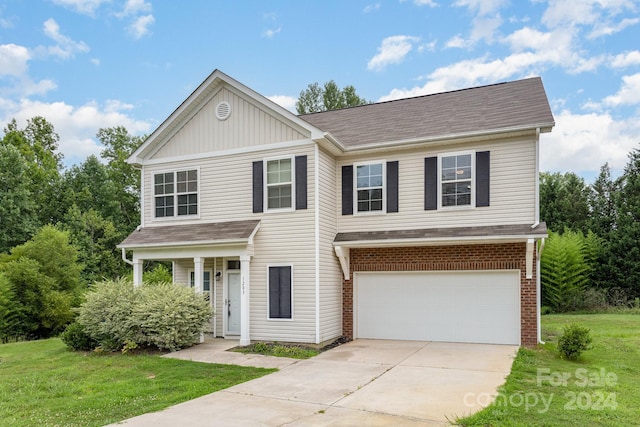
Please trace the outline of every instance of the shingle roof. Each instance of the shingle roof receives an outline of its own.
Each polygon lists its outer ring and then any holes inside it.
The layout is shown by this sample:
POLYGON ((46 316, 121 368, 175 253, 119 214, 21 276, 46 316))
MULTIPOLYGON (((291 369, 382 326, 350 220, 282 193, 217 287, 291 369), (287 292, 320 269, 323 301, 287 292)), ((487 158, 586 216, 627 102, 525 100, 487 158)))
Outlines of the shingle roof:
POLYGON ((418 139, 435 139, 452 135, 463 135, 505 129, 535 128, 539 127, 548 129, 554 125, 554 120, 541 79, 537 77, 521 80, 416 97, 298 116, 302 119, 322 130, 330 133, 348 149, 371 144, 418 139))
POLYGON ((334 240, 334 244, 346 244, 360 242, 376 242, 406 240, 420 240, 463 239, 475 240, 485 238, 514 238, 537 237, 546 237, 547 233, 547 228, 545 223, 540 223, 534 228, 529 224, 486 226, 419 229, 360 232, 350 232, 338 233, 334 240))
POLYGON ((258 220, 249 220, 245 221, 241 221, 210 223, 203 223, 183 225, 168 225, 153 227, 147 227, 141 228, 131 233, 118 247, 125 248, 135 248, 161 246, 184 245, 212 244, 236 241, 240 242, 248 240, 254 232, 260 221, 258 220))

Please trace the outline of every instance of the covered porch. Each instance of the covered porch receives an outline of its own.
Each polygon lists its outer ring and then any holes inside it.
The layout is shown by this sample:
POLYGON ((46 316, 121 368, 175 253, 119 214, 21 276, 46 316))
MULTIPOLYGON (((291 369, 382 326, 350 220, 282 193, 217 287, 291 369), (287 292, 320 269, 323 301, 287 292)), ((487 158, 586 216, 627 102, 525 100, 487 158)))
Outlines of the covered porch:
POLYGON ((193 286, 198 293, 208 293, 214 312, 212 328, 214 335, 228 336, 239 340, 240 345, 248 345, 250 341, 250 292, 251 260, 254 254, 254 237, 260 227, 260 221, 256 220, 241 221, 140 227, 126 238, 118 247, 122 250, 123 260, 133 266, 133 286, 140 286, 143 281, 143 266, 145 260, 171 261, 173 265, 173 282, 186 286, 193 286), (132 259, 127 258, 127 250, 132 254, 132 259))

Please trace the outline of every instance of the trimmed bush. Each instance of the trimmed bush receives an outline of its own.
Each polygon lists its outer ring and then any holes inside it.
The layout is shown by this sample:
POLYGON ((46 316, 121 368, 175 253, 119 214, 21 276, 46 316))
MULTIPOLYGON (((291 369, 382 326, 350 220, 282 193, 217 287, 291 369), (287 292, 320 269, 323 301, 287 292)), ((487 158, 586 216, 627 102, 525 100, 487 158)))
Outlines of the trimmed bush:
POLYGON ((577 360, 581 356, 582 352, 589 349, 592 342, 589 329, 575 324, 572 324, 565 327, 563 334, 558 341, 558 349, 563 357, 569 360, 577 360))
POLYGON ((86 301, 79 309, 78 322, 84 327, 87 334, 98 342, 101 348, 108 351, 116 351, 135 346, 147 347, 151 346, 160 349, 173 351, 190 346, 197 342, 206 322, 210 320, 212 314, 208 301, 201 295, 197 295, 193 289, 168 283, 147 284, 135 289, 130 279, 121 279, 116 281, 107 281, 96 284, 86 295, 86 301))
POLYGON ((86 332, 83 326, 78 321, 70 324, 60 336, 61 340, 70 348, 77 351, 89 351, 93 350, 98 346, 98 342, 89 335, 86 332))
POLYGON ((197 295, 193 289, 164 282, 159 284, 145 284, 138 290, 138 297, 131 313, 131 320, 139 327, 138 344, 154 346, 160 349, 167 349, 173 351, 193 345, 197 341, 205 323, 209 321, 212 315, 209 303, 202 295, 197 295))

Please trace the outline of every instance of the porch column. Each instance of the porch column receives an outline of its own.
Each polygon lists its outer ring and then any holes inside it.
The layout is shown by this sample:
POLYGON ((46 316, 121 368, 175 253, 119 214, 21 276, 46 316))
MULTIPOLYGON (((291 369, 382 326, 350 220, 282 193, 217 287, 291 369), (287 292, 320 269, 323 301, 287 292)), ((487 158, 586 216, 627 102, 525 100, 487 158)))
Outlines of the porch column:
POLYGON ((249 298, 250 290, 250 264, 251 256, 240 256, 241 266, 241 275, 240 279, 241 283, 241 326, 240 345, 250 345, 250 296, 249 298))
POLYGON ((133 283, 134 287, 139 287, 143 282, 143 260, 139 259, 134 259, 133 262, 133 283))
MULTIPOLYGON (((194 288, 197 295, 202 295, 203 291, 204 265, 204 258, 200 257, 194 257, 194 288)), ((200 332, 199 342, 202 343, 204 342, 204 332, 200 332)))

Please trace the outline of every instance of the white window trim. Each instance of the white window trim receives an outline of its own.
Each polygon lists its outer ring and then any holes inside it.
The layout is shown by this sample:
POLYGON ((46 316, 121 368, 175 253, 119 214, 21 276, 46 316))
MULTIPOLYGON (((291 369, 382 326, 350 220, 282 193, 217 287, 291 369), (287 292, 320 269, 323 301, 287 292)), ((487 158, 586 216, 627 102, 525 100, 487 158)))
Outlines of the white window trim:
POLYGON ((475 202, 476 176, 476 151, 461 151, 459 152, 455 152, 443 153, 438 155, 438 163, 437 172, 438 192, 437 207, 438 211, 462 210, 475 209, 476 201, 475 202), (470 205, 454 206, 442 206, 442 159, 446 157, 460 156, 462 155, 470 155, 471 159, 471 190, 470 205))
POLYGON ((295 317, 294 304, 294 267, 292 263, 274 263, 272 264, 267 264, 266 269, 266 279, 267 301, 266 310, 267 320, 271 321, 282 322, 293 322, 295 317), (290 267, 291 271, 291 318, 271 318, 269 309, 270 305, 269 278, 269 269, 272 267, 290 267))
POLYGON ((286 212, 295 211, 296 202, 295 198, 296 194, 296 190, 295 186, 296 182, 295 175, 296 171, 295 166, 295 155, 290 155, 288 156, 283 156, 264 158, 263 161, 263 204, 265 213, 286 212), (285 159, 291 159, 291 207, 283 208, 268 208, 268 184, 267 177, 268 161, 283 160, 285 159))
MULTIPOLYGON (((213 275, 213 270, 209 269, 204 269, 203 272, 203 276, 205 272, 209 272, 210 278, 210 290, 208 291, 202 291, 204 292, 208 292, 212 294, 213 287, 215 286, 215 278, 213 275)), ((194 276, 194 281, 195 279, 195 270, 191 268, 187 270, 187 281, 188 285, 190 288, 194 288, 194 285, 192 285, 191 280, 191 275, 193 272, 194 276)))
POLYGON ((387 184, 386 179, 387 169, 387 161, 383 158, 378 160, 358 162, 353 164, 353 215, 358 216, 383 215, 386 214, 387 202, 387 184), (357 170, 358 166, 371 165, 374 164, 382 164, 382 210, 378 211, 366 211, 358 212, 358 198, 357 194, 358 190, 357 183, 357 170))
POLYGON ((151 196, 151 215, 152 221, 156 221, 160 222, 165 221, 173 221, 185 219, 200 219, 202 205, 201 202, 201 173, 199 165, 193 167, 189 167, 169 169, 164 169, 151 172, 151 190, 150 188, 151 196), (177 198, 178 200, 176 173, 179 172, 191 171, 192 170, 197 170, 197 191, 196 191, 198 202, 198 213, 194 215, 178 215, 178 209, 177 198), (155 202, 155 175, 160 174, 165 174, 168 173, 174 173, 174 182, 175 190, 173 194, 174 198, 174 216, 156 217, 155 214, 156 205, 155 202))

